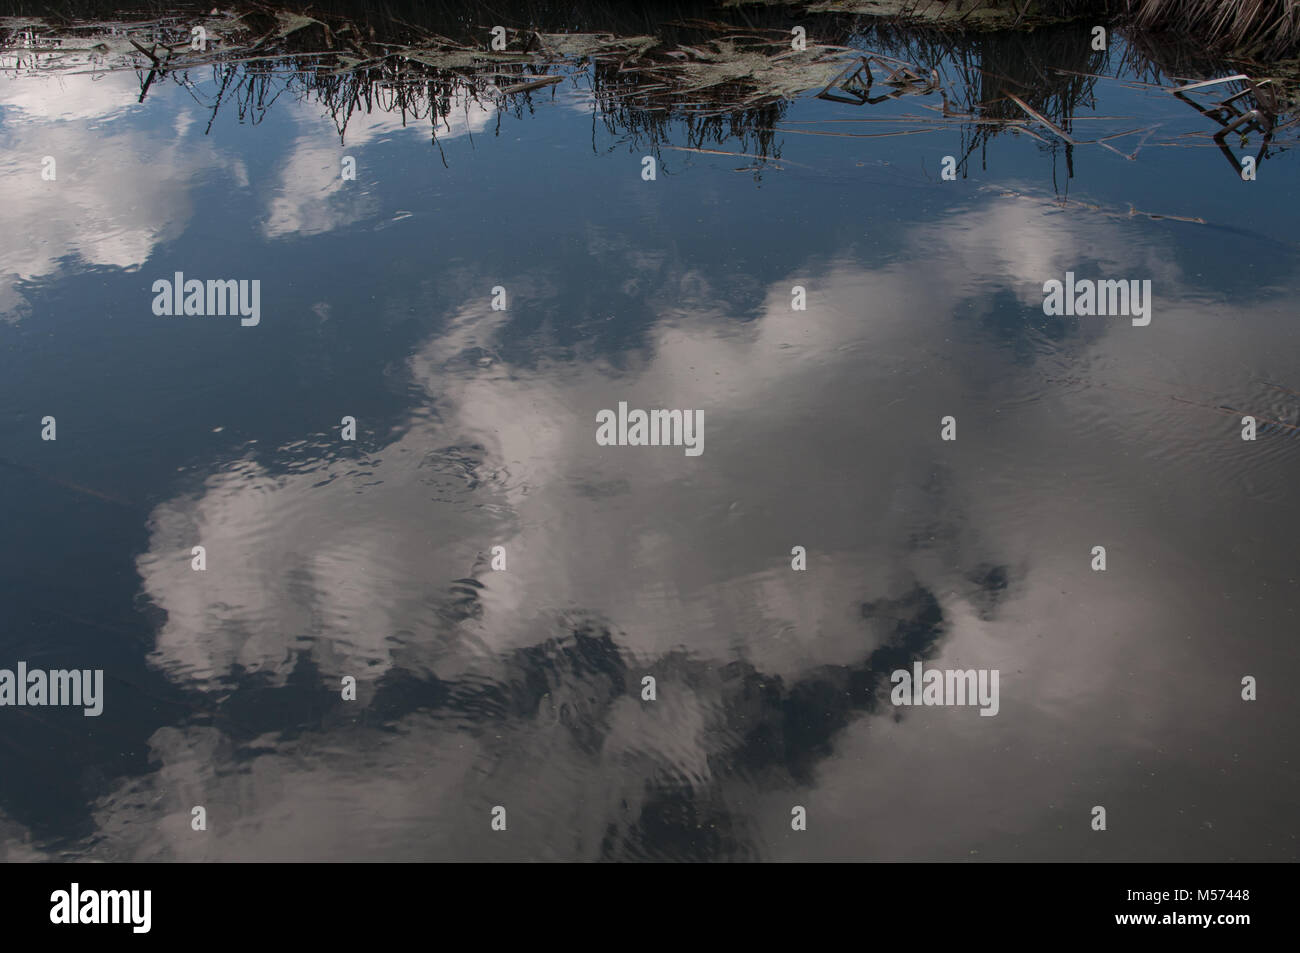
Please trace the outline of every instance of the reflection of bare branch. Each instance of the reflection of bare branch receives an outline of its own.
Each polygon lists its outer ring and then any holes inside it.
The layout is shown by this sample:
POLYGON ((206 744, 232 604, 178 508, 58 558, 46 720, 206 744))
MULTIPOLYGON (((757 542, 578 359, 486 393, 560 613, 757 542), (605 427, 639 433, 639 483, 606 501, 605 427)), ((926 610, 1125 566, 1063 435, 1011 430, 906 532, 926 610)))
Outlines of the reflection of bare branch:
MULTIPOLYGON (((18 70, 100 73, 131 68, 140 74, 142 100, 160 79, 170 76, 209 111, 209 132, 223 106, 236 109, 240 121, 258 123, 281 94, 326 107, 342 139, 356 114, 387 113, 406 124, 427 121, 435 145, 454 108, 469 108, 470 100, 495 108, 498 132, 503 115, 532 113, 536 96, 555 96, 564 84, 591 93, 596 128, 603 124, 612 144, 656 151, 674 139, 679 148, 743 155, 763 162, 780 158, 780 133, 865 138, 906 135, 958 126, 961 170, 1003 131, 1028 136, 1072 170, 1076 148, 1094 144, 1132 161, 1158 130, 1130 123, 1084 139, 1073 128, 1078 110, 1093 108, 1098 82, 1120 82, 1131 88, 1170 91, 1211 119, 1216 129, 1205 136, 1232 160, 1225 137, 1243 130, 1264 134, 1258 162, 1279 148, 1281 131, 1295 128, 1294 105, 1272 84, 1198 60, 1181 48, 1172 57, 1150 37, 1126 44, 1120 62, 1078 40, 1077 30, 962 34, 875 18, 830 15, 811 19, 807 50, 793 51, 780 11, 756 10, 740 25, 693 18, 653 23, 649 13, 632 24, 634 31, 547 33, 536 27, 511 31, 507 50, 487 50, 479 24, 457 40, 425 26, 378 14, 297 13, 245 1, 242 15, 213 15, 203 21, 212 41, 204 51, 189 48, 190 20, 171 15, 148 21, 61 24, 44 29, 0 30, 0 50, 13 57, 18 70), (868 109, 894 128, 865 134, 790 127, 783 119, 792 98, 805 91, 853 110, 868 109), (200 96, 192 71, 211 69, 212 85, 200 96), (899 114, 894 105, 905 100, 934 115, 899 114), (1141 137, 1127 154, 1110 143, 1128 136, 1141 137), (1226 95, 1215 104, 1197 101, 1220 87, 1226 95), (1172 74, 1222 78, 1169 81, 1172 74)), ((606 9, 595 14, 607 27, 628 14, 606 9)), ((429 15, 454 23, 455 0, 429 15)), ((1190 145, 1179 135, 1156 144, 1190 145)), ((1075 11, 1071 0, 1057 0, 1061 12, 1075 11)))

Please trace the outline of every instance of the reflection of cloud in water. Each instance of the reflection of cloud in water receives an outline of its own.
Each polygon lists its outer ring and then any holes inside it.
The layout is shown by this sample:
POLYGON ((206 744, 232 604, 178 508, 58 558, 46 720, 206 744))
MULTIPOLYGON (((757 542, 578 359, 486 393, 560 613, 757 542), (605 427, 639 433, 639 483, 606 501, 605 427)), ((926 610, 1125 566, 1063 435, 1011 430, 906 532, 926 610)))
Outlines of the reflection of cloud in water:
MULTIPOLYGON (((864 345, 889 351, 891 362, 923 356, 927 338, 902 300, 906 276, 865 273, 844 265, 817 281, 817 322, 790 311, 785 290, 775 288, 763 320, 737 328, 701 307, 694 318, 661 323, 641 365, 619 376, 602 363, 544 365, 527 370, 477 360, 509 313, 469 306, 411 362, 437 413, 373 455, 365 469, 334 460, 281 476, 248 461, 212 477, 202 495, 169 503, 155 511, 151 551, 139 562, 147 593, 169 613, 158 642, 158 660, 184 678, 219 680, 237 666, 285 680, 299 634, 320 664, 380 674, 394 664, 449 671, 489 654, 534 644, 556 616, 575 610, 610 621, 627 651, 650 657, 679 648, 720 661, 734 658, 738 643, 768 671, 798 671, 817 642, 816 661, 852 659, 857 651, 825 638, 851 620, 871 575, 897 541, 894 533, 864 546, 860 527, 906 520, 894 496, 922 479, 917 463, 902 452, 881 451, 874 462, 885 493, 863 494, 860 457, 826 450, 849 443, 888 446, 895 419, 863 416, 859 402, 877 375, 864 374, 864 345), (674 450, 605 449, 594 444, 595 412, 624 398, 631 406, 704 408, 705 454, 696 460, 674 450), (468 626, 473 640, 447 629, 430 586, 477 574, 483 587, 468 626), (789 550, 796 541, 809 547, 819 571, 800 577, 789 571, 789 550), (497 543, 507 547, 509 572, 486 573, 482 556, 497 543), (197 539, 207 547, 209 570, 194 575, 185 554, 197 539), (855 302, 893 303, 865 325, 855 302), (823 482, 820 494, 803 493, 810 478, 823 482), (826 407, 828 392, 843 398, 826 407)), ((933 387, 927 400, 954 399, 954 382, 933 387)))
POLYGON ((5 228, 0 235, 0 315, 20 316, 29 308, 18 283, 57 274, 71 255, 88 264, 130 269, 145 264, 158 244, 180 236, 193 213, 191 194, 195 180, 210 170, 225 169, 237 182, 248 183, 241 161, 224 158, 207 142, 177 137, 162 145, 149 131, 118 123, 106 123, 139 96, 135 75, 109 74, 98 79, 74 75, 54 80, 35 77, 12 78, 3 83, 4 107, 21 110, 25 122, 13 124, 0 149, 0 176, 5 196, 5 228), (52 182, 41 180, 42 156, 55 157, 57 178, 52 182))
MULTIPOLYGON (((100 75, 20 76, 3 82, 0 106, 21 116, 0 143, 0 179, 5 191, 5 229, 0 238, 0 316, 16 319, 30 310, 20 283, 58 274, 71 256, 85 263, 131 269, 145 264, 159 245, 180 237, 192 218, 195 186, 209 171, 226 171, 234 188, 248 188, 250 179, 242 160, 224 157, 202 134, 204 122, 194 120, 197 107, 189 97, 166 85, 157 88, 148 104, 138 105, 139 81, 134 73, 117 72, 100 75), (155 131, 134 123, 147 110, 151 116, 167 112, 173 133, 161 146, 155 131), (41 159, 47 155, 55 157, 57 178, 49 183, 41 179, 41 159)), ((309 127, 282 160, 277 185, 269 196, 263 231, 268 238, 324 233, 373 216, 380 203, 368 189, 363 147, 404 130, 399 115, 358 111, 349 118, 346 147, 320 141, 318 122, 334 122, 318 105, 299 103, 296 110, 300 124, 309 127), (359 157, 358 182, 344 183, 340 177, 340 158, 347 153, 359 157)), ((451 111, 437 127, 441 140, 480 132, 496 113, 463 96, 453 98, 451 111)), ((427 121, 404 127, 420 137, 429 136, 427 121)))
POLYGON ((31 835, 22 825, 10 819, 0 811, 0 863, 25 863, 46 861, 50 859, 46 854, 31 843, 31 835))
MULTIPOLYGON (((366 185, 372 179, 363 150, 365 146, 404 132, 427 138, 430 134, 429 122, 409 120, 404 124, 399 113, 357 110, 347 118, 345 141, 330 141, 320 136, 320 126, 326 123, 337 130, 336 120, 318 105, 300 101, 296 107, 296 119, 305 128, 280 164, 281 171, 263 230, 268 239, 294 235, 310 236, 338 229, 375 214, 379 204, 366 185), (357 180, 346 183, 340 176, 342 156, 351 154, 357 161, 357 180)), ((436 134, 440 141, 480 132, 494 119, 496 113, 463 91, 449 98, 449 113, 438 121, 436 134)))
POLYGON ((636 693, 640 672, 605 632, 579 625, 571 637, 505 654, 495 680, 472 677, 437 685, 422 710, 395 717, 381 734, 338 726, 325 737, 295 737, 291 753, 273 733, 248 741, 262 755, 231 772, 236 747, 215 728, 161 729, 150 742, 160 771, 128 783, 98 804, 108 856, 131 860, 340 859, 499 856, 521 858, 748 855, 742 820, 729 818, 725 800, 696 805, 695 794, 757 785, 785 787, 810 779, 810 769, 854 714, 877 706, 871 690, 889 667, 919 651, 936 635, 938 605, 922 592, 862 607, 864 616, 887 620, 891 644, 861 667, 824 666, 787 685, 744 664, 706 665, 677 652, 654 665, 663 686, 659 703, 645 704, 636 693), (515 836, 485 845, 481 836, 491 806, 505 801, 515 836), (202 803, 209 809, 210 834, 195 838, 189 829, 190 807, 202 803), (162 816, 144 839, 136 829, 141 804, 156 804, 162 816), (685 842, 676 829, 687 813, 698 817, 704 830, 685 842), (558 840, 543 834, 563 829, 558 840))
POLYGON ((788 279, 773 283, 759 319, 738 324, 724 302, 677 298, 625 371, 600 362, 506 366, 495 346, 510 315, 468 305, 410 363, 432 406, 399 439, 370 454, 347 452, 278 474, 246 460, 210 478, 201 493, 156 508, 150 550, 138 562, 147 595, 167 613, 154 658, 172 677, 197 689, 225 688, 252 673, 283 687, 305 654, 331 694, 341 673, 360 676, 363 719, 317 732, 247 742, 260 753, 230 771, 238 741, 214 728, 161 729, 151 743, 161 771, 126 785, 98 806, 110 853, 138 858, 798 856, 953 856, 990 829, 1025 835, 1067 799, 1072 777, 1112 751, 1116 739, 1086 727, 1103 716, 1140 747, 1180 712, 1167 696, 1112 688, 1153 661, 1133 648, 1130 633, 1193 627, 1201 608, 1171 601, 1159 568, 1129 569, 1104 580, 1082 571, 1091 542, 1135 516, 1060 505, 1061 470, 1093 459, 1062 445, 1062 419, 1107 399, 1105 369, 1210 309, 1164 296, 1165 322, 1117 344, 1128 328, 1109 325, 1078 344, 1105 361, 1094 391, 1055 391, 1055 399, 1006 403, 1036 371, 986 351, 992 371, 972 366, 973 340, 948 318, 993 289, 1020 290, 1093 254, 1113 268, 1157 267, 1124 229, 1091 219, 1059 224, 1032 206, 997 205, 913 234, 914 256, 870 271, 842 261, 797 273, 810 290, 809 312, 790 311, 788 279), (983 720, 972 710, 906 711, 894 721, 862 718, 887 699, 886 673, 922 655, 940 666, 1002 669, 1002 714, 983 720), (693 460, 676 448, 597 448, 594 413, 622 399, 634 407, 703 408, 706 452, 693 460), (837 821, 790 842, 789 806, 797 802, 837 821), (221 821, 205 840, 189 836, 188 807, 201 802, 221 821), (485 833, 492 804, 510 810, 512 837, 495 840, 485 833), (963 419, 958 444, 938 444, 938 418, 954 411, 963 419), (1065 771, 1054 746, 1064 724, 1082 725, 1065 771), (1031 235, 1037 265, 1004 251, 1006 235, 1031 235), (979 774, 969 810, 953 811, 950 795, 979 774), (187 552, 199 540, 208 547, 208 572, 191 572, 187 552), (161 797, 164 838, 138 818, 161 797), (485 553, 505 545, 510 570, 488 572, 485 553), (789 571, 793 544, 809 547, 809 571, 789 571), (640 701, 641 675, 658 677, 659 702, 640 701), (886 831, 859 824, 864 815, 890 819, 886 831))
MULTIPOLYGON (((98 74, 82 73, 24 73, 7 77, 0 94, 0 108, 19 112, 24 123, 37 122, 44 123, 78 121, 108 122, 134 110, 142 110, 144 106, 138 103, 140 80, 133 71, 116 71, 98 74)), ((13 68, 15 60, 12 56, 0 55, 0 69, 13 68)))

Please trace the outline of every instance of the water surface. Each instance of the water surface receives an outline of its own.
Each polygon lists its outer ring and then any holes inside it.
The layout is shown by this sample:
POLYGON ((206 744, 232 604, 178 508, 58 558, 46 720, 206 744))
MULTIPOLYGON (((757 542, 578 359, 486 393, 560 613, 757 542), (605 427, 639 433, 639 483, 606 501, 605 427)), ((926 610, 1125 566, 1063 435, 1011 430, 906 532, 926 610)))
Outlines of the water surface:
MULTIPOLYGON (((687 108, 615 110, 595 93, 592 60, 568 60, 561 83, 499 100, 453 89, 436 124, 375 101, 341 118, 300 76, 267 106, 214 105, 222 75, 163 76, 141 97, 140 72, 6 65, 0 84, 0 380, 1 666, 103 668, 105 712, 92 720, 74 709, 0 708, 0 856, 97 860, 1296 860, 1296 547, 1300 404, 1296 156, 1280 140, 1244 183, 1209 136, 1215 123, 1168 92, 1179 79, 1138 73, 1121 38, 1108 54, 1057 57, 1063 69, 1099 74, 1070 103, 1075 140, 1140 129, 1131 137, 1071 147, 1044 127, 943 122, 936 93, 865 105, 819 99, 811 89, 704 128, 687 108), (918 659, 933 667, 1000 670, 1000 712, 893 706, 888 675, 918 659), (1043 315, 1043 282, 1078 276, 1152 280, 1152 322, 1043 315), (705 449, 597 446, 596 412, 627 405, 703 410, 705 449), (154 280, 185 276, 261 280, 261 320, 153 314, 154 280), (1262 421, 1257 441, 1240 439, 1243 413, 1262 421), (945 155, 963 160, 956 182, 939 175, 945 155), (1245 675, 1259 678, 1259 701, 1241 700, 1245 675), (207 807, 208 830, 191 830, 192 806, 207 807), (1108 831, 1091 830, 1093 806, 1107 807, 1108 831), (791 571, 793 546, 807 548, 807 571, 791 571), (792 807, 807 808, 807 831, 791 830, 792 807), (57 417, 57 441, 40 439, 44 416, 57 417), (45 155, 57 157, 57 181, 39 177, 45 155), (489 827, 495 805, 509 812, 506 832, 489 827), (940 419, 952 415, 958 439, 940 440, 940 419), (356 181, 340 178, 342 156, 356 158, 356 181), (208 569, 192 571, 191 547, 202 544, 208 569)), ((1038 33, 956 50, 935 61, 954 90, 967 55, 1003 76, 1038 33)), ((872 51, 880 36, 847 32, 834 42, 872 51)))

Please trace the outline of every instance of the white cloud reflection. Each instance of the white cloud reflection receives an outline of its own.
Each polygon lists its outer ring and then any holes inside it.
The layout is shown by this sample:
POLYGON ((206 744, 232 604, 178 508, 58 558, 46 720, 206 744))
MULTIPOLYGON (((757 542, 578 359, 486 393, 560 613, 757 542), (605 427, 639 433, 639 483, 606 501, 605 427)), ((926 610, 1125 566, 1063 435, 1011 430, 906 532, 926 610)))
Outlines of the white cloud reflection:
MULTIPOLYGON (((362 728, 278 746, 269 738, 238 773, 221 772, 234 743, 216 729, 162 729, 151 745, 163 769, 100 803, 111 851, 138 858, 417 857, 597 858, 696 849, 647 839, 647 819, 681 804, 729 827, 698 836, 723 855, 962 858, 1008 851, 1011 842, 1075 812, 1082 831, 1093 794, 1072 787, 1122 749, 1140 758, 1185 711, 1168 693, 1124 689, 1157 676, 1172 633, 1192 631, 1208 609, 1165 573, 1185 532, 1163 493, 1132 504, 1122 488, 1143 488, 1143 461, 1115 462, 1115 444, 1139 447, 1152 420, 1191 442, 1215 424, 1202 415, 1133 407, 1132 367, 1172 346, 1201 360, 1185 381, 1206 387, 1217 351, 1192 342, 1214 336, 1215 303, 1177 295, 1167 254, 1134 241, 1141 233, 1094 215, 1066 221, 1035 204, 995 201, 910 234, 905 255, 874 269, 844 259, 797 272, 812 291, 808 313, 789 310, 789 279, 773 281, 758 319, 742 323, 693 271, 670 277, 649 345, 622 370, 599 361, 507 365, 496 346, 507 315, 468 304, 410 362, 436 416, 416 415, 402 436, 372 454, 364 485, 343 461, 278 475, 249 462, 211 477, 201 494, 158 506, 139 567, 148 597, 166 611, 154 662, 190 688, 223 692, 237 665, 283 687, 300 651, 313 657, 331 693, 341 672, 362 676, 364 710, 383 674, 398 669, 456 685, 462 701, 397 716, 386 732, 362 728), (1033 363, 1014 365, 959 317, 997 290, 1013 293, 1033 314, 1042 280, 1086 260, 1167 279, 1151 329, 1108 324, 1033 363), (952 710, 909 712, 899 723, 837 708, 850 675, 902 625, 925 627, 916 585, 943 610, 933 664, 1002 670, 1002 715, 991 720, 952 710), (705 455, 692 460, 676 449, 596 447, 594 412, 617 403, 705 409, 705 455), (231 820, 201 846, 188 834, 184 805, 203 795, 231 820), (1116 549, 1125 569, 1104 577, 1085 570, 1097 538, 1150 544, 1146 554, 1116 549), (158 795, 170 806, 159 841, 132 834, 136 805, 158 795), (788 838, 789 804, 807 802, 824 822, 804 841, 788 838), (1043 386, 1061 357, 1093 368, 1088 386, 1043 386), (1106 498, 1103 506, 1062 505, 1062 471, 1106 498), (491 804, 508 803, 516 836, 496 841, 482 834, 491 804), (607 635, 618 663, 581 661, 605 643, 568 637, 589 624, 607 635), (456 611, 449 589, 467 575, 480 582, 469 611, 456 611), (660 677, 660 703, 642 704, 636 690, 642 672, 660 677), (196 539, 209 546, 209 572, 191 573, 186 553, 196 539), (972 571, 1003 566, 1006 590, 982 589, 972 571), (958 444, 938 444, 939 416, 960 416, 958 444), (789 571, 790 545, 809 547, 809 572, 789 571), (509 571, 487 572, 485 552, 505 545, 509 571), (759 754, 746 739, 765 724, 777 735, 759 754), (1065 725, 1077 731, 1067 760, 1057 749, 1065 725), (954 812, 948 794, 961 789, 972 808, 954 812), (538 701, 525 688, 532 676, 547 683, 538 701), (1101 416, 1115 424, 1072 430, 1101 416)), ((1286 307, 1272 302, 1256 308, 1257 321, 1283 326, 1286 307)), ((1150 839, 1138 834, 1107 856, 1138 857, 1150 839)), ((1212 691, 1213 666, 1186 675, 1195 692, 1212 691)), ((1224 702, 1197 720, 1228 718, 1224 702)))

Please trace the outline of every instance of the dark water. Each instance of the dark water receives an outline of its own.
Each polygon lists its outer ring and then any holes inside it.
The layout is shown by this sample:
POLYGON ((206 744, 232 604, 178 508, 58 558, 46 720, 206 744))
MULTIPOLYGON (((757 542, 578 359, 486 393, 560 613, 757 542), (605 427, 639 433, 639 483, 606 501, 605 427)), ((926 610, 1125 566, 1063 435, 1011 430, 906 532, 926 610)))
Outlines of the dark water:
POLYGON ((1106 148, 1001 128, 977 141, 973 124, 943 120, 936 94, 862 106, 798 95, 719 137, 695 138, 682 117, 612 116, 592 98, 590 62, 572 61, 562 82, 503 107, 455 96, 437 130, 374 105, 341 122, 301 85, 265 109, 212 108, 217 78, 156 82, 140 104, 141 74, 5 68, 0 83, 0 527, 0 667, 103 669, 104 713, 91 719, 75 708, 0 707, 0 857, 113 860, 452 859, 1296 860, 1297 556, 1300 396, 1296 154, 1275 143, 1247 183, 1208 136, 1215 124, 1126 63, 1123 40, 1089 64, 1102 75, 1075 104, 1074 139, 1143 130, 1106 148), (260 320, 153 314, 154 281, 185 276, 260 280, 260 320), (703 410, 703 449, 597 445, 596 413, 628 406, 703 410), (926 667, 999 670, 1000 708, 894 706, 890 672, 926 667), (1043 282, 1078 277, 1151 280, 1152 318, 1045 316, 1043 282), (954 182, 940 179, 941 157, 970 151, 954 182), (1258 440, 1241 440, 1242 415, 1259 417, 1258 440), (343 155, 357 159, 356 181, 339 178, 343 155), (1243 677, 1258 679, 1258 701, 1242 700, 1243 677), (644 155, 658 156, 657 179, 642 180, 644 155), (45 155, 57 157, 57 180, 39 177, 45 155), (191 829, 193 806, 206 807, 207 831, 191 829), (807 570, 792 571, 792 547, 806 547, 807 570))

